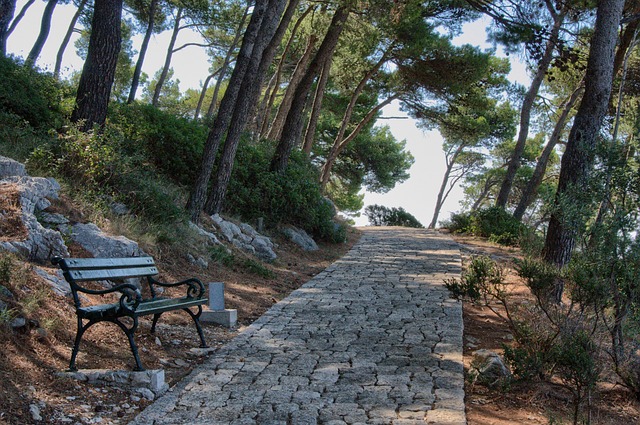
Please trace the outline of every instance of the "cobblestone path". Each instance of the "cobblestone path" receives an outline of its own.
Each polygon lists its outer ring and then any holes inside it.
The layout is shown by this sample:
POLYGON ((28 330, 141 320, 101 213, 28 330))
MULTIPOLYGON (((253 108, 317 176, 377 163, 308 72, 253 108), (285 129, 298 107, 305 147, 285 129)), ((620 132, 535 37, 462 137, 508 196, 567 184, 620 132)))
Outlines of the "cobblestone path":
POLYGON ((142 412, 131 424, 151 424, 294 424, 418 424, 465 425, 462 353, 462 308, 460 303, 449 298, 443 279, 460 275, 460 255, 456 243, 444 235, 422 229, 363 228, 363 236, 350 252, 272 308, 234 339, 213 355, 182 382, 142 412))

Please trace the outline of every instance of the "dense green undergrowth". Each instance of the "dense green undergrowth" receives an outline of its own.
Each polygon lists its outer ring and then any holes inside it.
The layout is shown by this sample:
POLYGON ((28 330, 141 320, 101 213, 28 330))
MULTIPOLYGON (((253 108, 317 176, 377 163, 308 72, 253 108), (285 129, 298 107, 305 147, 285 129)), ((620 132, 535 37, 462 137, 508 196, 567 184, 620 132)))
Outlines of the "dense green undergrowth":
MULTIPOLYGON (((66 83, 57 81, 52 76, 27 67, 10 58, 1 58, 0 73, 4 83, 0 89, 0 149, 4 155, 26 163, 31 174, 57 177, 69 189, 69 193, 100 215, 108 216, 113 203, 125 204, 130 212, 130 220, 143 221, 145 231, 154 230, 165 236, 159 239, 169 242, 180 233, 170 229, 186 224, 188 217, 184 206, 200 166, 201 157, 208 130, 203 123, 175 116, 151 106, 134 103, 129 105, 112 102, 105 127, 88 133, 81 132, 68 120, 73 102, 72 91, 66 83)), ((346 228, 333 222, 336 212, 331 202, 322 196, 317 171, 304 155, 293 154, 286 174, 280 175, 269 172, 268 166, 273 147, 267 142, 253 142, 247 137, 242 140, 236 159, 223 213, 252 222, 261 217, 267 225, 273 228, 282 224, 293 224, 305 229, 317 238, 337 242, 345 241, 346 228)))

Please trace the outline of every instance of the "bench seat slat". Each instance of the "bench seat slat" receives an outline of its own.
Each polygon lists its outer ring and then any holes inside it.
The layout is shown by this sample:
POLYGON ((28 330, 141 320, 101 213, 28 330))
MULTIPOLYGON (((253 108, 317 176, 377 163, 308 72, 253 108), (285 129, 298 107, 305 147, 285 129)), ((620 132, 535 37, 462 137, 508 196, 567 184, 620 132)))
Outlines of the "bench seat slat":
POLYGON ((139 267, 137 268, 102 269, 90 270, 92 269, 76 270, 70 270, 65 273, 71 279, 77 282, 95 280, 101 280, 120 279, 134 277, 141 277, 157 275, 158 271, 156 267, 139 267))
POLYGON ((206 298, 192 298, 182 297, 184 298, 172 299, 158 299, 148 300, 141 302, 136 310, 136 315, 139 316, 154 314, 179 309, 206 304, 209 300, 206 298))
POLYGON ((152 257, 126 257, 124 258, 71 258, 62 260, 63 268, 67 270, 82 269, 120 268, 129 267, 145 267, 156 266, 152 257))

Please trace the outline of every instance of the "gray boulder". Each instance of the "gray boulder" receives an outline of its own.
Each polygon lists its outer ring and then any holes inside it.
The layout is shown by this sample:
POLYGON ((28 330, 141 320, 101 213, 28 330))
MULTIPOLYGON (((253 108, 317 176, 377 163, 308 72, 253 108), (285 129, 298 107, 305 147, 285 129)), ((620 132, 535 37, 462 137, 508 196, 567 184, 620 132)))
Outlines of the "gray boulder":
POLYGON ((299 246, 306 251, 315 251, 319 249, 319 248, 315 241, 302 229, 297 228, 293 226, 290 226, 283 229, 283 233, 293 242, 299 246))
POLYGON ((147 254, 139 247, 137 243, 123 236, 113 236, 105 234, 99 227, 92 223, 84 224, 79 223, 72 226, 61 226, 61 230, 70 234, 72 240, 80 245, 95 257, 119 258, 137 256, 143 256, 147 254))
POLYGON ((197 234, 201 236, 206 240, 209 245, 220 245, 221 243, 218 239, 215 234, 212 233, 205 230, 196 224, 192 222, 189 222, 189 227, 194 230, 197 234))
POLYGON ((27 175, 25 167, 23 164, 10 158, 0 156, 0 180, 8 177, 17 176, 25 176, 27 175))
POLYGON ((229 221, 225 220, 217 214, 211 217, 215 224, 219 228, 225 239, 240 249, 253 255, 266 262, 270 262, 276 259, 277 255, 274 250, 275 245, 269 238, 257 232, 253 227, 246 223, 242 223, 238 225, 229 221))
POLYGON ((225 220, 217 214, 216 214, 211 217, 220 230, 223 235, 227 241, 232 242, 236 237, 242 233, 239 227, 235 224, 229 221, 225 220))
POLYGON ((40 276, 43 280, 49 284, 55 293, 62 296, 71 296, 71 290, 68 282, 63 278, 61 270, 56 270, 56 274, 50 274, 49 272, 42 268, 35 266, 34 270, 38 276, 40 276))

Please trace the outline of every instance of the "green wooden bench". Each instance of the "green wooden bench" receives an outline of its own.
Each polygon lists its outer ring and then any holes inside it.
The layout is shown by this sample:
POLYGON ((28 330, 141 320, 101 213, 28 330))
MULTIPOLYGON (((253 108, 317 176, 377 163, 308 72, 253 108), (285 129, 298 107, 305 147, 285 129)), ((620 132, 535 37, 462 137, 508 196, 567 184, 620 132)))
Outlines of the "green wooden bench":
POLYGON ((70 362, 69 370, 76 371, 76 359, 83 334, 91 326, 100 322, 112 322, 119 326, 126 334, 136 363, 135 370, 144 370, 134 338, 140 316, 153 315, 151 331, 154 334, 157 321, 163 313, 176 310, 184 310, 193 318, 203 348, 207 347, 199 320, 202 310, 202 305, 208 302, 204 286, 200 280, 193 278, 174 283, 164 283, 152 278, 159 273, 152 257, 108 258, 66 258, 54 257, 51 262, 60 267, 66 280, 70 285, 77 316, 77 332, 70 362), (81 293, 95 295, 120 294, 119 301, 83 307, 81 293), (177 297, 158 296, 158 287, 179 287, 184 286, 186 290, 185 296, 177 297), (137 285, 123 281, 130 278, 146 279, 151 297, 144 299, 137 285), (111 281, 115 285, 110 288, 97 290, 85 287, 81 284, 92 281, 111 281), (122 319, 131 318, 125 322, 133 322, 128 327, 122 319), (197 307, 195 312, 190 309, 197 307))

